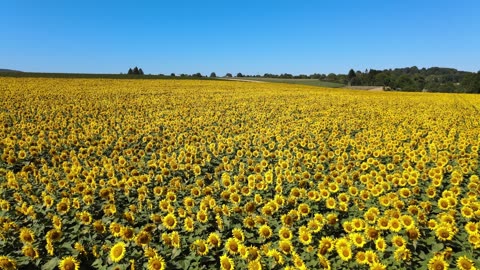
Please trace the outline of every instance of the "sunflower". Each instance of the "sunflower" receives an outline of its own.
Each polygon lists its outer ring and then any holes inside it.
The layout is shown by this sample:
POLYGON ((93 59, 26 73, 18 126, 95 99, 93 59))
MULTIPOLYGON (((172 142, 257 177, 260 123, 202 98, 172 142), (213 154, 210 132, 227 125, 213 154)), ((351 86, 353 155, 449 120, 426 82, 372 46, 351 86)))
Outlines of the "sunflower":
POLYGON ((186 217, 184 221, 184 227, 185 231, 189 232, 193 232, 194 230, 194 222, 192 218, 188 217, 186 217))
POLYGON ((163 233, 161 237, 164 244, 168 246, 172 247, 172 240, 170 236, 171 235, 166 234, 168 233, 163 233))
POLYGON ((380 217, 377 221, 377 225, 380 230, 388 230, 389 226, 389 219, 386 217, 380 217))
POLYGON ((221 241, 220 237, 217 233, 213 232, 208 236, 207 241, 211 246, 216 247, 220 247, 221 243, 221 241))
POLYGON ((92 217, 90 213, 86 211, 82 211, 79 216, 79 218, 82 224, 87 225, 89 225, 92 221, 92 217))
POLYGON ((205 240, 201 239, 198 239, 193 242, 194 249, 198 255, 203 256, 207 255, 209 250, 207 244, 205 240))
POLYGON ((139 246, 144 246, 148 244, 151 240, 152 236, 148 232, 144 231, 140 231, 135 237, 135 243, 139 246))
POLYGON ((469 221, 471 222, 467 222, 467 224, 465 226, 465 230, 469 235, 472 234, 476 233, 478 231, 478 227, 476 223, 469 221))
POLYGON ((323 227, 321 223, 315 219, 310 219, 312 220, 309 220, 307 225, 310 231, 316 233, 320 232, 320 231, 322 228, 323 227))
POLYGON ((248 249, 245 245, 241 244, 239 244, 239 256, 244 259, 248 259, 249 253, 248 254, 248 249))
POLYGON ((310 212, 310 208, 308 204, 302 203, 298 206, 298 212, 303 216, 307 216, 310 212))
POLYGON ((174 230, 175 229, 177 225, 177 221, 175 215, 171 214, 167 214, 163 219, 163 226, 170 230, 174 230))
POLYGON ((400 221, 396 218, 391 218, 389 221, 389 230, 393 232, 398 232, 402 229, 402 225, 400 221))
POLYGON ((449 199, 444 197, 443 197, 438 200, 438 207, 442 210, 448 210, 450 207, 449 199))
POLYGON ((322 237, 319 243, 319 249, 318 253, 321 255, 325 255, 326 253, 330 252, 334 249, 334 245, 335 243, 332 237, 322 237))
POLYGON ((405 228, 409 228, 413 226, 415 226, 415 222, 413 218, 409 215, 402 215, 400 218, 400 220, 402 224, 405 228))
POLYGON ((331 269, 331 265, 329 260, 327 258, 320 254, 317 254, 319 262, 319 265, 320 269, 325 269, 329 270, 331 269))
POLYGON ((239 250, 239 245, 240 245, 239 241, 235 238, 230 238, 226 241, 225 246, 225 248, 229 253, 233 255, 238 254, 239 250))
POLYGON ((403 237, 398 235, 394 235, 391 240, 392 244, 396 247, 397 247, 397 248, 406 246, 406 241, 403 237))
POLYGON ((293 248, 292 243, 288 240, 280 240, 279 243, 279 250, 286 254, 290 254, 293 250, 293 248))
POLYGON ((93 224, 93 226, 96 232, 101 233, 105 233, 106 231, 106 229, 102 221, 100 220, 96 220, 93 224))
POLYGON ((62 215, 67 213, 70 209, 70 204, 69 200, 64 198, 57 204, 56 208, 58 213, 60 213, 62 215))
POLYGON ((371 226, 370 226, 365 229, 365 234, 366 238, 370 240, 374 240, 378 238, 379 236, 379 232, 375 227, 371 226))
POLYGON ((355 246, 360 248, 364 246, 366 242, 366 241, 363 235, 359 233, 350 233, 349 236, 349 238, 351 241, 355 246))
POLYGON ((406 230, 407 237, 411 240, 415 241, 419 239, 421 235, 419 229, 415 226, 411 227, 406 230))
POLYGON ((256 260, 254 260, 249 262, 247 267, 248 267, 249 270, 260 270, 262 269, 262 265, 260 261, 256 260))
POLYGON ((436 270, 449 269, 449 264, 444 260, 443 256, 439 255, 435 255, 435 256, 431 258, 428 262, 428 270, 436 270))
POLYGON ((233 238, 234 237, 238 240, 240 241, 238 242, 243 242, 244 240, 244 234, 241 228, 235 228, 232 231, 233 238))
POLYGON ((396 261, 400 262, 401 261, 407 261, 411 259, 411 252, 406 246, 402 246, 402 247, 397 248, 394 253, 394 257, 396 261))
POLYGON ((272 229, 267 225, 265 224, 260 227, 259 226, 258 232, 260 237, 266 239, 270 238, 272 235, 272 229))
POLYGON ((309 245, 312 241, 312 234, 307 230, 300 230, 299 235, 299 240, 301 243, 305 245, 309 245))
POLYGON ((28 243, 30 244, 34 242, 34 235, 33 231, 27 228, 21 228, 19 237, 21 242, 24 243, 28 243))
POLYGON ((59 269, 62 270, 79 270, 80 264, 75 258, 71 256, 66 256, 68 257, 63 257, 61 261, 59 263, 59 269))
POLYGON ((342 226, 344 230, 346 233, 350 233, 353 232, 354 228, 352 225, 353 224, 349 221, 344 221, 346 222, 343 222, 342 226))
POLYGON ((47 244, 45 245, 45 249, 46 249, 48 254, 51 256, 55 255, 54 254, 54 248, 52 242, 48 241, 48 238, 47 240, 47 244))
POLYGON ((337 250, 337 251, 342 248, 345 247, 351 248, 351 244, 348 238, 344 237, 341 238, 338 238, 335 243, 335 247, 337 250))
POLYGON ((375 262, 370 265, 370 270, 385 270, 387 269, 386 265, 383 264, 379 262, 375 262))
POLYGON ((221 270, 233 270, 234 268, 234 264, 233 259, 229 258, 225 253, 224 255, 220 256, 220 266, 221 270))
POLYGON ((158 256, 150 257, 147 264, 147 269, 150 270, 164 270, 166 266, 166 264, 164 259, 162 256, 156 255, 158 256))
POLYGON ((381 237, 380 237, 376 240, 375 241, 375 246, 378 251, 384 252, 386 250, 387 246, 385 239, 381 237))
POLYGON ((350 247, 343 247, 338 250, 337 251, 339 256, 343 261, 347 261, 351 259, 352 257, 352 249, 351 251, 350 247))
POLYGON ((278 233, 281 240, 291 240, 293 235, 291 231, 288 227, 282 227, 281 229, 280 227, 279 233, 278 233))
POLYGON ((148 246, 144 248, 144 256, 147 258, 149 258, 157 256, 157 252, 154 248, 150 247, 149 248, 148 246))
POLYGON ((135 233, 133 228, 128 226, 120 228, 122 229, 120 234, 121 238, 127 241, 133 240, 135 237, 135 233))
POLYGON ((356 255, 355 256, 355 260, 358 264, 363 265, 363 264, 367 264, 367 260, 366 255, 364 251, 358 251, 356 255))
POLYGON ((46 235, 46 241, 51 243, 59 241, 63 234, 62 231, 56 229, 52 229, 48 231, 46 235))
POLYGON ((47 208, 49 208, 53 205, 54 201, 54 200, 51 196, 47 195, 43 197, 44 206, 47 208))
POLYGON ((463 206, 461 209, 461 213, 464 218, 469 219, 473 218, 474 216, 474 212, 471 208, 467 206, 463 206))
POLYGON ((334 198, 330 197, 328 198, 327 198, 325 203, 327 208, 330 209, 335 209, 336 205, 336 200, 334 198))
POLYGON ((197 214, 196 216, 198 221, 202 223, 206 223, 208 220, 208 216, 207 212, 206 212, 202 210, 200 210, 197 214))
POLYGON ((457 259, 457 265, 458 269, 463 270, 472 270, 476 269, 472 260, 471 260, 466 256, 462 256, 457 259))
MULTIPOLYGON (((277 263, 281 265, 284 263, 284 259, 280 252, 278 250, 274 249, 271 249, 266 252, 267 257, 273 258, 275 261, 277 263)), ((293 255, 293 260, 295 261, 296 259, 295 252, 293 255)))
POLYGON ((10 270, 17 269, 17 264, 15 260, 9 257, 0 255, 0 269, 10 270))
POLYGON ((287 214, 285 214, 281 216, 281 221, 283 225, 283 226, 287 227, 291 227, 293 225, 294 221, 294 220, 291 215, 287 214))
POLYGON ((126 251, 126 246, 124 242, 117 242, 110 250, 109 257, 111 261, 115 262, 119 262, 125 255, 126 251))
POLYGON ((439 224, 435 230, 435 234, 439 240, 443 241, 452 240, 455 233, 454 232, 452 226, 445 223, 441 223, 440 226, 439 224))
POLYGON ((122 226, 118 223, 116 222, 112 222, 109 227, 109 229, 111 233, 114 237, 120 237, 121 233, 122 226))
POLYGON ((29 257, 33 259, 35 259, 39 257, 39 254, 37 249, 30 245, 24 245, 22 249, 22 253, 27 257, 29 257))
POLYGON ((181 246, 181 240, 180 235, 177 231, 173 231, 170 236, 171 238, 171 243, 174 248, 180 248, 181 246))

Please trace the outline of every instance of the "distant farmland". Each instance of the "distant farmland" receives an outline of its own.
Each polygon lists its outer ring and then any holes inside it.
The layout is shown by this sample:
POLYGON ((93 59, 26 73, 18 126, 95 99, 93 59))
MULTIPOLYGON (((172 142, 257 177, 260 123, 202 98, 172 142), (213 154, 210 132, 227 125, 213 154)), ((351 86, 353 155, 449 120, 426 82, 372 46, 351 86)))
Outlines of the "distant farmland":
POLYGON ((255 81, 269 82, 282 83, 297 84, 313 86, 325 87, 332 88, 339 88, 344 86, 343 84, 330 82, 321 81, 317 79, 297 79, 275 78, 268 78, 248 77, 240 77, 242 78, 237 78, 238 80, 255 81))

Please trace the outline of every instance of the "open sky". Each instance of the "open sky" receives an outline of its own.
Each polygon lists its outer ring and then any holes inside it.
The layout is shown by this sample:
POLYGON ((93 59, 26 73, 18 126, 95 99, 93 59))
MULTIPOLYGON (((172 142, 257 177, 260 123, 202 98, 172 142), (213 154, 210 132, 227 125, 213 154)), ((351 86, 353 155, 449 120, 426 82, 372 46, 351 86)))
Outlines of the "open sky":
POLYGON ((126 73, 129 67, 139 66, 148 74, 193 73, 200 72, 205 75, 213 71, 219 75, 241 72, 245 74, 284 73, 301 74, 324 73, 347 73, 350 68, 357 70, 378 69, 413 66, 424 67, 440 66, 475 72, 480 70, 480 1, 476 0, 362 0, 263 1, 245 0, 239 1, 217 0, 138 1, 82 0, 77 1, 59 0, 0 0, 0 68, 5 68, 39 72, 104 73, 126 73))

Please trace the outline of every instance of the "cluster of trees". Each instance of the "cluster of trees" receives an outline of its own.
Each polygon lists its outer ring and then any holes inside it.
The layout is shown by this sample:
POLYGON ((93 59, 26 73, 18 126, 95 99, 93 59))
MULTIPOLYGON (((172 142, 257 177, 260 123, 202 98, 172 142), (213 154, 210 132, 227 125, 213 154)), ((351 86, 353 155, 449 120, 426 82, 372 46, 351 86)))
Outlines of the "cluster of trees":
POLYGON ((127 74, 130 75, 144 75, 144 73, 142 69, 137 67, 136 65, 133 69, 131 68, 130 67, 127 74))
POLYGON ((428 69, 424 68, 420 69, 414 66, 414 67, 401 68, 385 70, 377 70, 371 69, 364 72, 358 71, 351 69, 347 75, 337 75, 336 80, 340 82, 354 86, 382 86, 387 89, 391 89, 403 91, 417 91, 440 92, 452 92, 475 93, 480 93, 480 73, 475 73, 460 71, 450 68, 445 68, 433 67, 428 69))

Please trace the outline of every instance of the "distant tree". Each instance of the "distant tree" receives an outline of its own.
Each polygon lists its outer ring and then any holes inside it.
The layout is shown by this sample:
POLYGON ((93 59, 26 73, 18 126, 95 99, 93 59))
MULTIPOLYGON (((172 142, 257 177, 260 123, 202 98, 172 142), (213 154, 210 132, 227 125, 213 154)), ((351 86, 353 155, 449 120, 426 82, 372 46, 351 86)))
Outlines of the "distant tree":
POLYGON ((210 75, 211 78, 216 78, 217 77, 215 72, 212 72, 210 75))
POLYGON ((464 90, 464 92, 469 93, 480 93, 480 72, 476 73, 478 74, 472 73, 468 74, 464 76, 463 80, 461 82, 461 86, 464 90))
POLYGON ((237 73, 236 77, 244 77, 244 75, 243 74, 239 72, 240 73, 237 73))
POLYGON ((337 75, 333 73, 331 73, 327 75, 326 79, 327 81, 331 81, 332 82, 337 80, 337 75))
POLYGON ((415 84, 414 80, 409 76, 405 74, 397 78, 396 82, 395 83, 395 88, 405 91, 415 91, 420 90, 415 84))
POLYGON ((202 74, 198 72, 199 73, 192 74, 192 77, 202 77, 202 74))
POLYGON ((230 78, 234 76, 230 73, 226 73, 225 77, 226 77, 230 78))
POLYGON ((175 73, 171 73, 170 75, 171 77, 175 77, 176 76, 175 73))
POLYGON ((130 75, 134 74, 133 73, 133 71, 130 67, 127 74, 130 75))
POLYGON ((144 73, 142 69, 140 67, 139 71, 138 69, 139 75, 144 75, 144 73))
POLYGON ((386 72, 382 72, 377 74, 376 73, 374 81, 374 85, 379 86, 388 86, 389 84, 390 79, 386 72))
POLYGON ((351 87, 353 81, 356 76, 356 74, 354 70, 352 69, 350 69, 350 70, 347 77, 348 77, 348 83, 351 87))
POLYGON ((139 70, 137 66, 135 66, 133 70, 133 74, 135 75, 139 75, 139 70))

